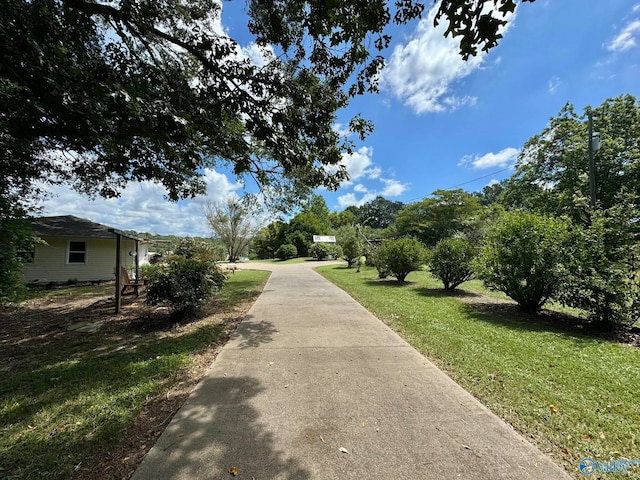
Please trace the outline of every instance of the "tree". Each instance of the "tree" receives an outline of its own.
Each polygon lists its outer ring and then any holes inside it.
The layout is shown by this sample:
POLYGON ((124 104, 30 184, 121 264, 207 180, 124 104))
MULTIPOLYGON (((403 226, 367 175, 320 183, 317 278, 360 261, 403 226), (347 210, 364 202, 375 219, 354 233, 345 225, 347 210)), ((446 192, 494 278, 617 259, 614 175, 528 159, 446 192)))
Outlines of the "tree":
POLYGON ((389 273, 396 277, 397 281, 401 283, 405 281, 407 275, 413 271, 420 270, 426 257, 426 250, 421 242, 414 238, 406 237, 396 240, 389 240, 383 243, 377 254, 378 260, 383 267, 384 271, 389 273))
POLYGON ((377 196, 376 198, 358 207, 349 207, 356 216, 355 222, 376 229, 383 229, 388 227, 395 222, 398 214, 405 206, 402 202, 388 200, 381 196, 377 196))
POLYGON ((260 230, 253 239, 253 249, 259 259, 275 258, 275 253, 279 246, 285 243, 285 237, 287 230, 287 224, 281 221, 275 221, 260 230))
POLYGON ((458 286, 464 282, 471 279, 473 275, 472 263, 477 253, 477 247, 466 240, 458 238, 443 239, 438 243, 430 256, 429 263, 429 267, 432 275, 442 281, 445 290, 453 290, 458 286))
POLYGON ((348 268, 352 268, 357 259, 362 256, 364 250, 361 239, 358 238, 358 235, 355 227, 351 226, 343 226, 336 231, 336 239, 338 244, 342 249, 343 257, 347 262, 348 268))
POLYGON ((538 311, 558 290, 562 282, 563 274, 563 262, 568 252, 567 245, 569 231, 567 223, 558 219, 529 212, 506 212, 499 221, 489 230, 485 239, 485 244, 479 255, 475 270, 478 277, 483 280, 487 287, 504 292, 518 303, 522 311, 534 313, 538 311))
POLYGON ((557 299, 566 305, 588 311, 589 320, 595 324, 607 327, 617 324, 631 325, 640 319, 640 230, 637 224, 640 213, 635 200, 628 195, 619 197, 616 205, 606 210, 596 209, 592 211, 587 202, 582 202, 591 222, 587 225, 575 224, 571 230, 570 251, 564 260, 566 275, 557 299))
POLYGON ((503 204, 503 195, 505 190, 505 186, 508 182, 508 178, 499 182, 490 184, 485 186, 480 192, 474 192, 474 194, 480 201, 481 205, 485 206, 489 206, 495 204, 503 204))
MULTIPOLYGON (((588 137, 586 114, 578 115, 569 102, 541 133, 531 138, 525 145, 516 164, 516 171, 506 186, 503 196, 507 206, 518 206, 549 214, 567 215, 580 224, 589 223, 584 210, 576 198, 589 198, 588 137)), ((625 192, 640 198, 640 101, 630 94, 605 100, 599 107, 591 109, 595 130, 600 134, 601 148, 595 153, 596 171, 596 195, 598 206, 605 210, 614 206, 618 195, 625 192)))
POLYGON ((313 194, 306 203, 303 208, 302 212, 311 215, 315 216, 315 218, 327 228, 331 228, 330 215, 330 211, 323 196, 317 194, 313 194))
POLYGON ((25 286, 22 281, 21 274, 22 265, 25 260, 21 254, 25 252, 31 252, 35 249, 36 245, 45 243, 34 235, 29 224, 27 222, 19 220, 0 220, 0 304, 18 300, 23 292, 25 286))
POLYGON ((328 208, 324 199, 321 195, 313 194, 304 205, 301 212, 294 216, 289 222, 286 229, 285 241, 296 246, 298 256, 307 256, 314 235, 327 235, 332 233, 331 218, 332 216, 328 208))
POLYGON ((214 203, 208 202, 205 207, 205 215, 214 237, 220 240, 224 245, 227 251, 228 257, 228 261, 233 262, 237 261, 246 250, 250 242, 260 229, 260 225, 252 212, 248 197, 241 199, 231 196, 225 201, 214 203))
POLYGON ((340 212, 331 212, 329 218, 330 224, 333 229, 337 229, 348 226, 353 226, 356 222, 356 215, 351 211, 346 209, 340 212))
MULTIPOLYGON (((384 61, 381 53, 392 40, 385 29, 391 23, 404 24, 420 16, 426 5, 414 0, 400 0, 391 10, 387 1, 257 0, 248 1, 249 28, 262 55, 252 61, 219 26, 221 4, 216 0, 131 0, 119 2, 98 2, 91 0, 2 0, 0 22, 0 45, 4 56, 0 68, 0 157, 3 163, 0 196, 4 215, 14 216, 19 209, 11 199, 23 207, 38 198, 35 182, 65 182, 88 194, 115 197, 128 181, 150 180, 164 185, 171 200, 203 193, 202 168, 222 162, 231 165, 235 174, 253 176, 268 191, 302 197, 317 185, 335 189, 348 174, 340 163, 343 151, 352 151, 351 141, 342 141, 333 128, 337 111, 345 107, 353 96, 375 90, 384 61)), ((448 21, 447 34, 460 38, 460 52, 464 58, 495 46, 507 14, 515 10, 515 0, 449 0, 441 2, 435 22, 448 21)), ((363 136, 371 130, 371 124, 356 116, 350 123, 351 131, 363 136)))
POLYGON ((398 235, 403 236, 413 236, 419 239, 428 246, 433 246, 440 240, 451 237, 454 233, 463 232, 467 226, 483 210, 477 197, 461 189, 453 190, 437 190, 433 192, 432 196, 421 201, 410 204, 399 213, 396 223, 398 235))

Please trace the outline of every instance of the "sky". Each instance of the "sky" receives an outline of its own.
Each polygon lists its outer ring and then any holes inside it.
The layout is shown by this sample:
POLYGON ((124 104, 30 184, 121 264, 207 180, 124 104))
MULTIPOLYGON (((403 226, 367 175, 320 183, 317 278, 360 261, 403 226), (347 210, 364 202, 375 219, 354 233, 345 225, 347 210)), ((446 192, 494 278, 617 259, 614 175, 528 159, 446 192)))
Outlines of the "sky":
MULTIPOLYGON (((352 116, 359 114, 374 123, 375 129, 363 142, 356 139, 355 152, 342 158, 352 178, 334 192, 318 189, 332 211, 340 211, 351 205, 360 205, 381 195, 390 200, 408 203, 420 200, 438 189, 462 188, 469 191, 477 191, 512 174, 515 159, 527 140, 542 130, 567 102, 573 103, 578 113, 588 106, 599 106, 605 99, 625 94, 640 97, 640 2, 631 0, 537 0, 519 5, 498 46, 465 62, 459 57, 456 41, 443 37, 443 27, 433 28, 433 11, 426 11, 422 20, 390 29, 393 38, 390 48, 384 52, 386 67, 382 73, 380 93, 357 97, 340 115, 334 128, 341 132, 352 116)), ((65 187, 53 187, 43 206, 43 215, 75 215, 121 229, 185 236, 208 236, 210 232, 204 219, 203 206, 209 201, 217 202, 230 194, 243 195, 242 185, 227 170, 206 170, 207 196, 173 203, 165 199, 163 187, 148 183, 130 184, 118 199, 92 200, 65 187)), ((239 42, 245 55, 256 58, 256 47, 246 29, 245 1, 225 2, 218 28, 239 42)))

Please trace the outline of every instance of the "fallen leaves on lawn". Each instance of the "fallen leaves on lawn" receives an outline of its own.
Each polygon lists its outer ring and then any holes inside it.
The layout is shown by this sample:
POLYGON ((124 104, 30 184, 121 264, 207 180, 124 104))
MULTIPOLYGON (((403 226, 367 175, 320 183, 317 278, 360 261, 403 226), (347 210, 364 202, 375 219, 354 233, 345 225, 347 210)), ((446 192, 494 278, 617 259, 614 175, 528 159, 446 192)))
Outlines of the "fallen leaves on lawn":
POLYGON ((556 413, 558 412, 558 408, 554 405, 553 404, 549 405, 549 408, 552 413, 556 413))
POLYGON ((583 434, 585 435, 582 435, 582 439, 585 441, 590 441, 592 439, 591 435, 587 434, 583 434))
POLYGON ((233 476, 237 476, 238 472, 238 471, 237 467, 233 466, 229 468, 229 473, 233 476))

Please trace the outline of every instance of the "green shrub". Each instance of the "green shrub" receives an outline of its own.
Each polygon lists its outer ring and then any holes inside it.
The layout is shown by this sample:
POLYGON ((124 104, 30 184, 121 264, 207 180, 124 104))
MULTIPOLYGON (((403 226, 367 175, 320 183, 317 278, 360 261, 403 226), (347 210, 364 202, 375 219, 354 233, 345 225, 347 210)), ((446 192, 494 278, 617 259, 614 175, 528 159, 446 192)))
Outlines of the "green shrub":
POLYGON ((144 273, 147 280, 147 291, 146 302, 151 305, 168 304, 176 316, 181 317, 192 314, 207 303, 223 285, 226 277, 213 260, 215 253, 205 243, 197 243, 192 240, 188 240, 181 243, 175 254, 168 257, 165 263, 146 266, 144 273))
POLYGON ((426 250, 423 244, 414 238, 406 237, 396 240, 389 240, 383 243, 377 255, 377 261, 376 266, 380 275, 387 273, 395 276, 399 283, 404 281, 410 272, 420 270, 425 259, 426 255, 426 250))
POLYGON ((565 305, 585 310, 589 316, 589 320, 603 325, 620 324, 634 324, 640 317, 640 244, 638 240, 637 224, 638 212, 632 206, 632 202, 622 203, 605 211, 593 211, 590 215, 590 224, 586 226, 575 226, 572 230, 570 245, 572 250, 565 261, 567 273, 564 286, 557 299, 565 305))
POLYGON ((504 292, 518 303, 521 310, 528 312, 537 312, 558 290, 563 277, 563 260, 567 253, 568 225, 565 221, 528 212, 510 212, 502 215, 498 221, 488 230, 484 246, 479 255, 475 267, 476 275, 482 279, 487 287, 504 292))
POLYGON ((338 245, 341 247, 342 253, 341 255, 347 263, 347 268, 352 268, 356 261, 363 254, 363 250, 361 243, 358 238, 355 227, 345 226, 338 231, 337 236, 338 245))
POLYGON ((298 253, 296 246, 292 244, 283 244, 276 250, 275 254, 276 258, 284 260, 296 257, 298 253))
POLYGON ((432 275, 442 281, 444 286, 445 290, 453 290, 462 283, 471 279, 473 275, 472 262, 477 253, 477 249, 473 244, 466 240, 458 238, 443 239, 437 243, 430 257, 429 265, 432 275))
POLYGON ((23 220, 0 218, 0 304, 19 301, 28 296, 27 290, 22 280, 22 267, 25 260, 22 254, 27 254, 34 251, 36 246, 46 244, 34 235, 28 222, 23 220))
POLYGON ((331 244, 329 247, 329 258, 333 259, 334 260, 340 259, 343 255, 343 251, 341 246, 337 244, 331 244))
POLYGON ((314 243, 309 249, 309 255, 314 258, 318 260, 322 260, 328 257, 330 253, 329 245, 322 243, 314 243))

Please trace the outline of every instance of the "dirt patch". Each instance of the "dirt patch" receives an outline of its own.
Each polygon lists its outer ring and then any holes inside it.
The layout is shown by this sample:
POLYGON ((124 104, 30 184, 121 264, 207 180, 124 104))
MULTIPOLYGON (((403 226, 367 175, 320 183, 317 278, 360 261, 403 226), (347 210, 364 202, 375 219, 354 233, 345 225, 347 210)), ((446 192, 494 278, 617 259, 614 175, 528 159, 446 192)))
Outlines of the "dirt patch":
POLYGON ((214 304, 196 318, 176 323, 165 309, 148 307, 144 301, 144 291, 139 297, 129 296, 123 297, 121 313, 115 314, 112 286, 108 287, 84 295, 79 288, 75 294, 28 300, 18 306, 0 307, 0 372, 7 372, 28 367, 37 353, 45 349, 54 351, 58 347, 87 336, 99 336, 105 340, 105 345, 115 345, 119 348, 127 348, 152 338, 178 336, 208 325, 223 325, 224 333, 217 344, 212 345, 200 354, 191 355, 195 365, 180 374, 180 380, 161 395, 150 399, 132 424, 126 428, 119 444, 113 446, 106 456, 102 454, 76 465, 73 478, 90 480, 123 479, 129 478, 197 384, 256 299, 239 302, 230 310, 223 311, 214 304), (77 330, 77 325, 100 325, 99 329, 77 330))
POLYGON ((156 442, 173 417, 185 402, 197 384, 203 377, 209 365, 213 362, 232 331, 230 328, 229 335, 225 336, 225 341, 211 348, 202 354, 194 356, 195 366, 182 375, 182 381, 173 387, 166 393, 150 400, 133 424, 126 429, 123 435, 123 440, 111 450, 107 456, 94 458, 90 463, 77 466, 77 473, 71 478, 86 480, 104 480, 127 479, 131 477, 148 452, 156 442))

